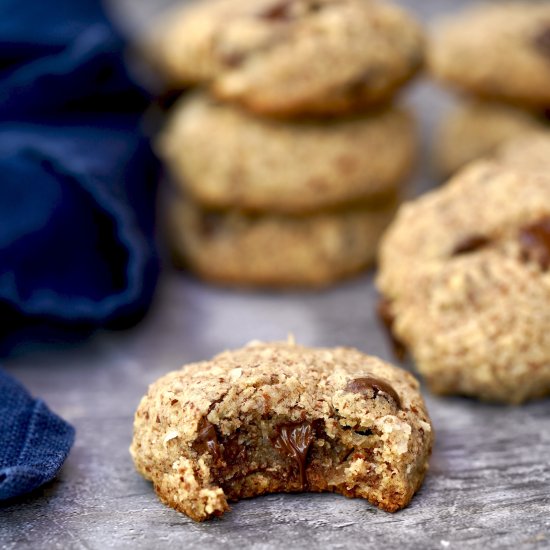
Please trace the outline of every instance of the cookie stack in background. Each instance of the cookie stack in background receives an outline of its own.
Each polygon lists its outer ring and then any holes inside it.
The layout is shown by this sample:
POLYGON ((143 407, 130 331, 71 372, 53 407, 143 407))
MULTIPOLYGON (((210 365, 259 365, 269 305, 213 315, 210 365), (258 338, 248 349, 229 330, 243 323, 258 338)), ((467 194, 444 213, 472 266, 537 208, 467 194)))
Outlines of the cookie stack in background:
POLYGON ((441 176, 449 175, 470 161, 494 152, 500 145, 519 134, 534 132, 550 132, 548 113, 550 106, 550 1, 525 1, 481 5, 441 22, 437 27, 428 53, 428 65, 433 76, 445 85, 466 95, 466 100, 444 121, 439 129, 434 146, 435 164, 441 176))
POLYGON ((149 40, 149 58, 162 69, 174 88, 201 86, 173 105, 157 146, 178 189, 169 206, 170 234, 176 257, 205 279, 239 285, 290 286, 322 286, 358 271, 373 262, 379 237, 394 213, 416 156, 415 120, 406 109, 392 104, 394 94, 416 75, 423 63, 424 40, 421 28, 407 13, 387 3, 370 0, 211 0, 174 10, 161 22, 149 40))

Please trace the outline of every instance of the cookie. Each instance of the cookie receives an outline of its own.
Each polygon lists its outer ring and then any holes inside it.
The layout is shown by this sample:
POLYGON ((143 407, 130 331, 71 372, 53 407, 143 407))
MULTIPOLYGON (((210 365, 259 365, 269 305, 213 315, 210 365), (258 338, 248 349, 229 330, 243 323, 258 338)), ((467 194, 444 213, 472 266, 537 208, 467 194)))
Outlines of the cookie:
POLYGON ((544 131, 534 132, 529 133, 508 141, 497 150, 495 157, 499 162, 517 170, 545 176, 550 176, 550 132, 545 129, 544 131))
POLYGON ((240 286, 303 287, 322 287, 359 271, 372 263, 375 257, 378 239, 394 214, 398 199, 394 197, 375 207, 371 205, 299 216, 270 214, 256 215, 233 211, 225 212, 206 210, 188 200, 180 199, 173 200, 169 207, 169 234, 176 262, 188 266, 203 278, 215 282, 240 286))
POLYGON ((455 172, 460 168, 472 161, 492 154, 503 144, 519 135, 547 129, 550 134, 550 126, 544 118, 533 113, 502 104, 478 101, 470 101, 460 105, 443 121, 438 129, 434 143, 434 165, 439 174, 447 176, 455 172))
POLYGON ((393 108, 369 115, 325 121, 283 122, 258 118, 233 107, 218 103, 199 93, 175 106, 170 121, 158 142, 158 149, 178 186, 203 205, 215 208, 235 208, 257 211, 301 213, 349 202, 378 197, 398 188, 410 173, 416 154, 415 122, 406 109, 393 108))
POLYGON ((393 512, 407 505, 421 484, 427 468, 433 437, 430 420, 414 377, 407 372, 350 348, 319 349, 302 347, 291 343, 257 343, 236 350, 224 352, 211 360, 188 365, 163 377, 152 385, 136 411, 131 452, 138 472, 153 482, 156 493, 163 502, 198 521, 221 515, 229 509, 228 502, 269 493, 308 492, 333 492, 365 499, 384 510, 393 512))
POLYGON ((500 402, 517 403, 550 394, 550 225, 550 178, 541 171, 520 169, 511 152, 500 161, 478 161, 457 174, 447 185, 403 206, 381 241, 377 285, 384 299, 381 310, 395 340, 408 350, 432 391, 444 394, 462 394, 500 402))
POLYGON ((216 0, 200 2, 170 12, 154 31, 148 41, 149 54, 171 79, 175 87, 190 84, 207 84, 215 95, 225 100, 238 103, 257 113, 278 116, 340 113, 388 101, 398 89, 417 73, 423 62, 423 34, 418 24, 406 13, 394 6, 370 0, 216 0))
POLYGON ((499 2, 481 5, 441 22, 436 28, 428 55, 430 70, 437 79, 455 88, 480 97, 502 100, 516 104, 540 108, 550 107, 550 2, 525 1, 521 2, 499 2))

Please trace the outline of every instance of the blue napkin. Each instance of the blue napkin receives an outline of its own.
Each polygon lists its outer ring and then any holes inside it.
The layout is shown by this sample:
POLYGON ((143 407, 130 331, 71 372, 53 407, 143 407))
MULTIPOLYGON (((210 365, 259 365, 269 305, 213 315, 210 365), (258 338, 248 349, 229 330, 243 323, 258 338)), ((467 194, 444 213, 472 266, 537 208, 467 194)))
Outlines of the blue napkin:
POLYGON ((0 453, 0 500, 8 499, 33 490, 54 477, 67 456, 74 440, 74 429, 50 411, 42 401, 32 399, 22 386, 0 371, 0 410, 2 442, 0 453))
MULTIPOLYGON (((139 321, 150 305, 160 268, 154 239, 157 164, 141 126, 141 116, 149 98, 131 80, 123 62, 124 41, 109 22, 97 0, 56 0, 54 5, 43 0, 0 0, 0 356, 31 350, 34 346, 82 339, 98 328, 125 328, 139 321)), ((43 402, 32 400, 22 386, 0 372, 0 500, 27 492, 53 477, 65 459, 73 440, 73 429, 47 409, 43 402)))

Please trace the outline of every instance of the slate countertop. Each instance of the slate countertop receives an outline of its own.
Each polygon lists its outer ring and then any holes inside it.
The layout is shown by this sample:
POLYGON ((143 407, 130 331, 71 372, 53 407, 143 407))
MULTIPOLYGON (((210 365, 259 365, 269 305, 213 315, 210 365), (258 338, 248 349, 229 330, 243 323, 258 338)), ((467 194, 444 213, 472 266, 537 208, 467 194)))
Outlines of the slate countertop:
MULTIPOLYGON (((238 347, 253 339, 285 339, 290 331, 301 344, 312 345, 349 345, 391 361, 391 355, 374 313, 376 295, 370 273, 326 291, 310 293, 240 292, 205 285, 186 275, 167 270, 151 313, 137 329, 123 333, 98 335, 83 347, 31 354, 8 362, 5 367, 77 428, 77 442, 57 480, 32 495, 0 507, 0 549, 46 548, 75 549, 133 548, 251 548, 258 549, 363 548, 375 545, 386 548, 550 548, 550 398, 520 407, 502 407, 459 398, 438 398, 425 394, 436 432, 436 443, 427 480, 408 508, 395 514, 384 513, 362 500, 352 500, 336 495, 271 495, 238 503, 222 518, 199 525, 159 503, 150 484, 135 473, 127 450, 131 440, 133 413, 149 382, 187 362, 207 358, 224 349, 238 347)), ((423 169, 416 175, 415 192, 435 185, 426 166, 432 125, 449 101, 447 97, 431 85, 419 84, 405 98, 417 109, 423 130, 423 169)), ((148 14, 158 11, 159 2, 118 0, 111 5, 131 29, 147 20, 148 14)), ((426 20, 459 5, 452 0, 401 1, 426 20)))

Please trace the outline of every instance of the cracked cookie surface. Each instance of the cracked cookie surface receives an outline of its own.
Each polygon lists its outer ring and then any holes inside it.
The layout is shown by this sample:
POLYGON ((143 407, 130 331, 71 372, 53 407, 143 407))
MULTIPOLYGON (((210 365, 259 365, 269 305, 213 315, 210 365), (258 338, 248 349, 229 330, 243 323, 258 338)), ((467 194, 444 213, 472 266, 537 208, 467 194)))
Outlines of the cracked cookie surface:
POLYGON ((547 175, 550 162, 550 141, 542 136, 529 148, 527 136, 523 142, 512 143, 502 150, 495 161, 479 161, 462 170, 445 186, 403 206, 381 241, 377 285, 384 298, 384 311, 395 340, 410 352, 419 370, 433 392, 470 395, 489 400, 517 403, 550 393, 550 205, 550 179, 547 175))
POLYGON ((441 21, 436 27, 428 54, 428 64, 433 75, 442 82, 476 96, 501 100, 516 104, 544 109, 550 106, 550 2, 526 1, 522 2, 498 2, 478 6, 441 21))
POLYGON ((208 361, 188 365, 165 376, 150 386, 136 413, 131 453, 138 471, 152 482, 161 501, 199 521, 222 514, 229 509, 228 502, 272 492, 336 492, 351 497, 361 497, 387 511, 395 511, 407 505, 421 484, 427 468, 433 439, 431 424, 415 378, 407 372, 350 348, 308 348, 289 343, 255 343, 241 349, 225 352, 208 361))
POLYGON ((412 169, 416 154, 417 140, 413 116, 405 108, 392 108, 365 115, 321 121, 277 121, 258 118, 233 107, 218 103, 204 94, 196 94, 175 106, 169 122, 158 142, 159 152, 166 162, 176 184, 204 206, 285 213, 302 213, 365 199, 373 199, 401 187, 412 169))
POLYGON ((278 116, 340 113, 381 103, 390 99, 396 90, 416 74, 423 63, 423 34, 417 23, 399 8, 373 0, 212 0, 169 12, 149 39, 149 55, 176 84, 208 84, 213 93, 224 100, 236 102, 255 112, 278 116))

